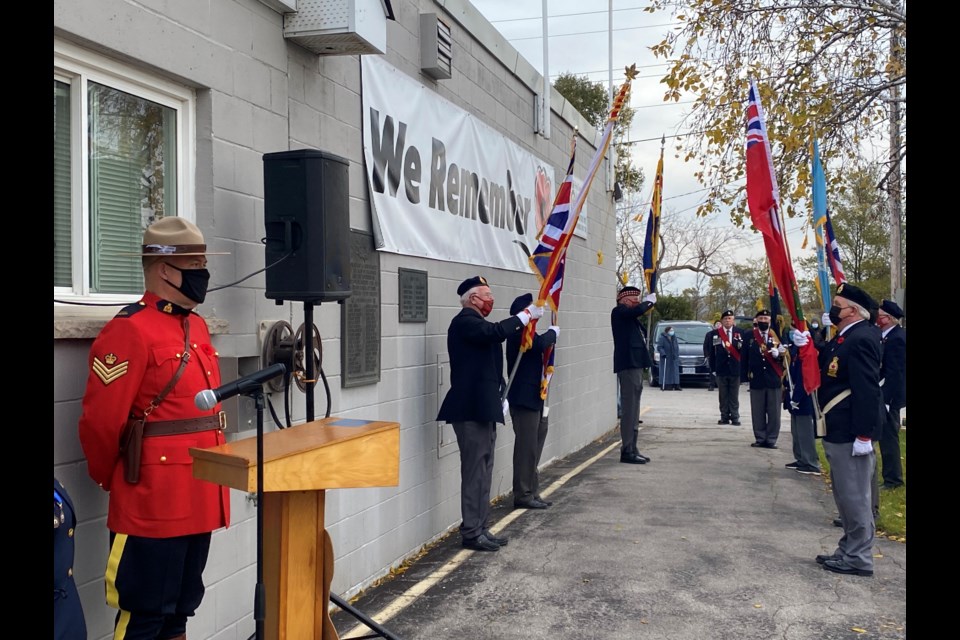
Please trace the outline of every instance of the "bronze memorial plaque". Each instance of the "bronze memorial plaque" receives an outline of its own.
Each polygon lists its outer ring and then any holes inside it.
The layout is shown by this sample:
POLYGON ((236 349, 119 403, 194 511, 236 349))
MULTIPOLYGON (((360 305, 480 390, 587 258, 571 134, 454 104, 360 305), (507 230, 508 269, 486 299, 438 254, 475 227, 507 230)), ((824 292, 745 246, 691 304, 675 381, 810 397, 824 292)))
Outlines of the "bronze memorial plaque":
POLYGON ((398 268, 399 290, 399 322, 426 322, 428 318, 428 275, 426 271, 398 268))
POLYGON ((380 256, 375 249, 372 235, 352 230, 350 234, 350 255, 352 295, 343 301, 341 312, 341 337, 342 387, 346 388, 376 383, 380 380, 380 364, 381 342, 380 313, 381 294, 380 283, 380 256))

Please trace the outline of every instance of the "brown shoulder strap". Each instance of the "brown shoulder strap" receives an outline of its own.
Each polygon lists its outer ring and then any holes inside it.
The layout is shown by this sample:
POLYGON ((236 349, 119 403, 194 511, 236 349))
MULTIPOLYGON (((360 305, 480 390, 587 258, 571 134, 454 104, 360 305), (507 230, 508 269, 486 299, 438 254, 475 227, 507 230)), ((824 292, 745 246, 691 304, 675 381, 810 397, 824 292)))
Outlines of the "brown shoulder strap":
POLYGON ((190 359, 189 318, 189 314, 184 317, 183 323, 185 338, 185 342, 184 349, 180 364, 174 376, 157 396, 144 411, 144 420, 160 404, 165 397, 172 389, 183 373, 187 364, 190 359))

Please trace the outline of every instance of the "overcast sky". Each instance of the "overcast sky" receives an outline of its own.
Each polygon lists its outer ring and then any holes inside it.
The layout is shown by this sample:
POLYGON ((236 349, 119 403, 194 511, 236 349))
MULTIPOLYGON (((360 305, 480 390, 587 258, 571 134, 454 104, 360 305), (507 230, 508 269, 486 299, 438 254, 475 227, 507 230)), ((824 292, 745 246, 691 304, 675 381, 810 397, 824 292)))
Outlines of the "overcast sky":
MULTIPOLYGON (((689 101, 663 103, 664 87, 659 81, 665 73, 666 65, 652 54, 649 47, 661 41, 672 26, 667 16, 642 11, 646 3, 639 0, 617 0, 613 2, 613 49, 611 61, 608 33, 610 23, 609 2, 576 0, 549 0, 549 73, 552 82, 561 73, 568 72, 607 84, 611 66, 615 88, 624 81, 624 67, 636 64, 640 75, 632 83, 630 104, 636 111, 630 135, 634 164, 643 170, 646 177, 644 200, 648 202, 659 155, 661 135, 667 135, 664 158, 663 216, 691 216, 707 194, 693 176, 697 165, 675 157, 675 135, 688 133, 682 121, 686 109, 690 107, 689 101)), ((543 74, 542 0, 471 0, 474 5, 530 64, 543 74)), ((791 252, 794 260, 814 252, 812 233, 807 250, 801 250, 803 221, 797 218, 786 221, 791 252)), ((737 256, 755 258, 764 256, 760 234, 752 234, 746 249, 737 256)), ((732 225, 725 212, 711 216, 710 225, 732 225)), ((682 279, 665 284, 668 291, 675 293, 690 283, 682 279)), ((769 99, 761 95, 762 103, 769 99)))

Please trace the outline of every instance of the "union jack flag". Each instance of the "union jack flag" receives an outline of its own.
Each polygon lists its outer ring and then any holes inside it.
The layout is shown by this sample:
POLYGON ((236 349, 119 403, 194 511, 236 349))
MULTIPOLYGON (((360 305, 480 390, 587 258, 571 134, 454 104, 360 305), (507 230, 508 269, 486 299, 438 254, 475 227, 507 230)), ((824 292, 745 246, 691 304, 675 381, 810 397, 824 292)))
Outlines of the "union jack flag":
POLYGON ((836 239, 828 211, 826 211, 826 219, 823 228, 824 230, 825 242, 827 249, 826 254, 828 263, 835 281, 838 284, 846 282, 846 280, 841 261, 839 245, 836 239))
POLYGON ((556 194, 553 209, 538 238, 538 244, 528 261, 541 284, 541 291, 555 313, 559 309, 560 295, 562 290, 566 248, 576 223, 576 217, 571 214, 571 198, 576 145, 576 137, 574 137, 567 172, 556 194))

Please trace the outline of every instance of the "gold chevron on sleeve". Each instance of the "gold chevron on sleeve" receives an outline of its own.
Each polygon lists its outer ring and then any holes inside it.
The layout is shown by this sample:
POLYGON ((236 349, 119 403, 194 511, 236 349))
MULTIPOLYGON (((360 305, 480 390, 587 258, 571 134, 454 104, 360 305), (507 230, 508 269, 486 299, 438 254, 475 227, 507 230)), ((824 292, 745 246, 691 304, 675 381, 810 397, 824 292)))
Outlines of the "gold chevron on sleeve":
POLYGON ((106 355, 104 359, 106 363, 95 356, 91 370, 101 379, 105 386, 125 375, 128 371, 128 361, 124 361, 118 364, 114 364, 118 358, 111 353, 106 355))

